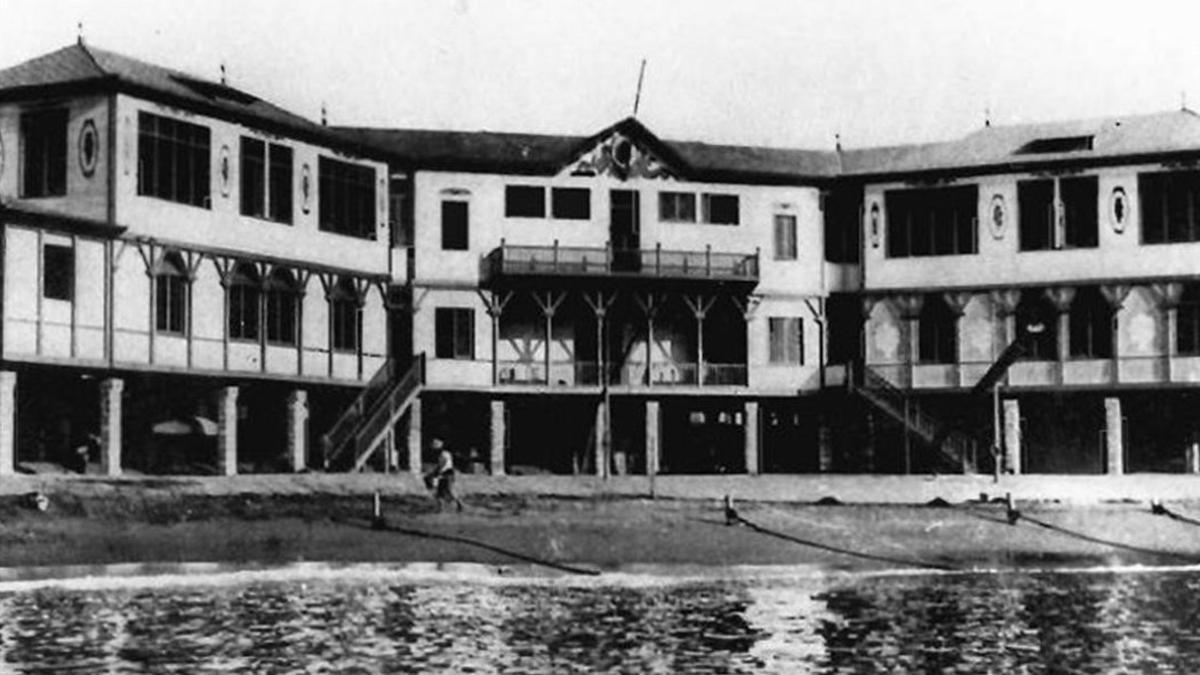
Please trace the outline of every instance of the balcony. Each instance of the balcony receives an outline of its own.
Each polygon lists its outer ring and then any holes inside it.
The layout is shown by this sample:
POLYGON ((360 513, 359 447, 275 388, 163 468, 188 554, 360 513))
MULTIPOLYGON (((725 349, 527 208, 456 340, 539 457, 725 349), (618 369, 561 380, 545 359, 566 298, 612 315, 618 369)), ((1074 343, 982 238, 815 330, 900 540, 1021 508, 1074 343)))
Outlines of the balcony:
MULTIPOLYGON (((551 361, 549 382, 546 377, 546 364, 542 361, 512 361, 502 360, 497 363, 498 384, 506 385, 598 386, 600 382, 600 368, 596 362, 551 361)), ((651 367, 649 386, 745 386, 747 382, 747 368, 745 364, 693 363, 654 363, 651 367)), ((612 369, 609 384, 613 386, 646 386, 645 363, 632 362, 612 369)))
POLYGON ((696 281, 737 282, 753 286, 759 281, 759 253, 741 253, 713 252, 710 247, 697 251, 663 250, 660 245, 652 249, 616 250, 609 245, 602 247, 568 247, 555 244, 551 246, 524 246, 508 245, 502 240, 500 246, 487 255, 485 267, 490 280, 560 278, 589 279, 651 279, 671 281, 696 281))

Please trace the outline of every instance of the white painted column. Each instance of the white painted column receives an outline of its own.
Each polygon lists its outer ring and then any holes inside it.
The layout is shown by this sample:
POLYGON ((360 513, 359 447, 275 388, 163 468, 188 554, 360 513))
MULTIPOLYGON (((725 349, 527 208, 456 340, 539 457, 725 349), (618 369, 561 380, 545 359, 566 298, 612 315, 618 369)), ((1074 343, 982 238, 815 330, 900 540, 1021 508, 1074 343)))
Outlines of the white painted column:
POLYGON ((0 375, 0 476, 7 476, 15 474, 15 462, 16 458, 15 447, 16 409, 15 389, 17 378, 16 373, 11 371, 2 371, 0 375))
POLYGON ((1003 435, 1004 445, 1004 466, 1007 472, 1016 475, 1022 474, 1023 469, 1021 462, 1021 444, 1020 405, 1018 399, 1005 399, 1003 403, 1004 431, 1003 435))
POLYGON ((287 443, 289 462, 292 471, 297 473, 307 469, 308 423, 309 414, 306 390, 293 390, 289 395, 287 402, 287 443))
POLYGON ((759 412, 759 405, 757 401, 746 401, 744 405, 744 448, 746 473, 750 475, 756 475, 760 472, 759 461, 759 436, 758 432, 759 412))
POLYGON ((1120 398, 1115 396, 1105 398, 1106 440, 1106 474, 1119 475, 1124 473, 1122 408, 1120 398))
POLYGON ((596 408, 594 422, 594 469, 595 475, 602 477, 606 476, 605 465, 608 457, 607 444, 609 439, 607 425, 608 420, 607 407, 605 398, 601 397, 596 408))
POLYGON ((505 475, 506 457, 505 439, 507 434, 506 421, 506 405, 503 399, 492 399, 491 404, 490 447, 490 473, 494 476, 500 476, 505 475))
POLYGON ((656 475, 660 472, 661 454, 660 434, 661 430, 660 417, 660 405, 658 401, 648 400, 645 405, 645 450, 647 475, 656 475))
POLYGON ((418 395, 410 404, 408 415, 408 436, 407 440, 408 456, 408 469, 411 474, 418 476, 422 474, 422 451, 423 447, 422 436, 422 401, 418 395))
POLYGON ((239 388, 235 386, 226 386, 220 390, 218 406, 217 457, 219 475, 230 476, 236 475, 237 471, 238 401, 239 388))
POLYGON ((123 380, 116 378, 110 378, 100 381, 100 448, 102 473, 107 476, 119 476, 122 472, 122 453, 123 437, 122 410, 123 380))

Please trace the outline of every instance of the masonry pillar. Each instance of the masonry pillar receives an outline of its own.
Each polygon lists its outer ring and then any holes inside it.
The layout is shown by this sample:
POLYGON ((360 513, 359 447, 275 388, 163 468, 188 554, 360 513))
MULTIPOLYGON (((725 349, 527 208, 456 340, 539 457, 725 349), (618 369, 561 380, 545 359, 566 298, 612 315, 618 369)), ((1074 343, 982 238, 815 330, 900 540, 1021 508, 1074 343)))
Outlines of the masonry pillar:
POLYGON ((16 403, 15 395, 16 373, 11 371, 2 371, 0 375, 0 476, 6 476, 15 474, 15 461, 16 457, 15 448, 16 403))
POLYGON ((413 399, 409 407, 407 444, 408 456, 408 469, 411 474, 418 476, 422 474, 423 468, 422 402, 419 396, 413 399))
POLYGON ((1004 469, 1011 474, 1018 475, 1022 473, 1021 458, 1021 442, 1020 405, 1018 399, 1005 399, 1003 403, 1003 415, 1004 429, 1003 433, 1004 469))
POLYGON ((100 386, 100 437, 101 469, 104 475, 114 477, 122 474, 121 457, 123 440, 122 419, 122 398, 124 381, 118 378, 109 378, 101 381, 100 386))
POLYGON ((507 435, 506 418, 506 405, 503 399, 493 399, 490 403, 490 442, 489 467, 491 475, 498 476, 504 475, 506 462, 505 455, 505 439, 507 435))
POLYGON ((658 401, 646 401, 645 408, 645 448, 647 475, 655 475, 659 473, 661 456, 660 433, 660 409, 658 401))
POLYGON ((306 390, 293 390, 289 395, 287 401, 287 448, 289 465, 294 473, 302 472, 307 468, 308 432, 308 419, 309 415, 306 390))
POLYGON ((594 470, 596 475, 603 477, 607 474, 605 470, 608 455, 607 448, 609 442, 608 421, 608 404, 605 397, 601 397, 596 408, 594 423, 594 470))
POLYGON ((744 405, 744 440, 745 466, 747 475, 757 475, 759 471, 759 441, 758 437, 759 417, 759 405, 757 401, 746 401, 744 405))
POLYGON ((1186 473, 1193 474, 1200 474, 1200 441, 1193 441, 1188 446, 1186 450, 1186 473))
POLYGON ((1119 397, 1105 397, 1106 441, 1106 473, 1113 475, 1119 475, 1124 473, 1122 407, 1119 397))
POLYGON ((237 471, 238 401, 239 388, 235 386, 226 386, 220 390, 218 406, 218 428, 217 432, 218 468, 218 475, 231 476, 236 475, 237 471))

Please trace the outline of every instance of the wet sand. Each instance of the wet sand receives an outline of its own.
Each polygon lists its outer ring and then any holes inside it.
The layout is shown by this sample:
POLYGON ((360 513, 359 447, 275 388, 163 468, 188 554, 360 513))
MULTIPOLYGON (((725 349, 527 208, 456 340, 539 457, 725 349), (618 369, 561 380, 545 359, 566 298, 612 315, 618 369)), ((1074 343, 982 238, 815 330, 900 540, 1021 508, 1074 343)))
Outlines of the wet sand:
MULTIPOLYGON (((370 494, 198 494, 172 488, 169 482, 154 487, 98 489, 93 485, 54 484, 46 512, 27 507, 16 493, 0 497, 0 567, 53 566, 128 563, 212 562, 275 565, 301 561, 356 562, 472 562, 501 565, 522 563, 504 552, 603 570, 646 564, 720 566, 743 565, 813 565, 846 570, 934 567, 955 569, 1016 568, 1067 565, 1174 565, 1200 563, 1200 526, 1151 514, 1145 503, 1079 504, 1019 504, 1022 512, 1052 527, 1034 525, 1030 520, 1009 526, 1002 504, 961 502, 948 507, 881 505, 824 506, 772 502, 738 503, 739 515, 763 529, 726 524, 719 500, 600 496, 567 497, 524 494, 466 494, 464 513, 438 513, 431 498, 421 494, 384 495, 383 518, 398 532, 371 529, 372 503, 370 494)), ((1200 503, 1170 504, 1177 513, 1200 517, 1200 503)))

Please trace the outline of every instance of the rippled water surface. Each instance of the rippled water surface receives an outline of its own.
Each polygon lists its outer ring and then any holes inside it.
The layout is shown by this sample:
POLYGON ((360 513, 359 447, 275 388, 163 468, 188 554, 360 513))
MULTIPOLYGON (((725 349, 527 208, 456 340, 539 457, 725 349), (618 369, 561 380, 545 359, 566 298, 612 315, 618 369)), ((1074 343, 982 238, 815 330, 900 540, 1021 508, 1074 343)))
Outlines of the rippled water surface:
POLYGON ((584 582, 562 579, 415 578, 400 571, 363 576, 349 571, 312 578, 147 585, 36 587, 0 591, 0 672, 446 672, 691 672, 1193 672, 1200 661, 1200 575, 1198 571, 797 577, 736 575, 726 579, 612 578, 584 582))

